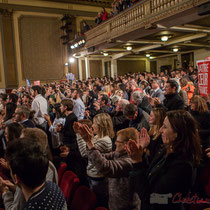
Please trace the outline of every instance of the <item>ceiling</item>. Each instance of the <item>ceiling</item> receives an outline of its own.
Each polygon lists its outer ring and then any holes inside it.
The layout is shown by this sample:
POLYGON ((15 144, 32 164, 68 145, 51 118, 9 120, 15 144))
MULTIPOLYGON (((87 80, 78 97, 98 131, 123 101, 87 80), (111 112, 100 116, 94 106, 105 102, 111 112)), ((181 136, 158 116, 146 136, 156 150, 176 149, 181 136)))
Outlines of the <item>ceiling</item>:
POLYGON ((150 54, 152 59, 164 57, 169 56, 174 56, 179 52, 183 53, 182 54, 194 51, 195 50, 203 48, 210 50, 210 14, 200 19, 183 25, 171 27, 167 29, 163 27, 161 31, 145 37, 144 38, 128 41, 125 42, 121 40, 114 40, 116 46, 106 49, 104 49, 98 52, 91 54, 91 56, 103 56, 104 51, 114 58, 117 59, 124 57, 134 57, 145 58, 145 54, 150 54), (161 36, 165 36, 166 34, 169 38, 167 42, 161 41, 161 36), (127 46, 131 46, 132 50, 127 52, 126 48, 127 46), (173 51, 174 47, 178 49, 178 52, 173 51))

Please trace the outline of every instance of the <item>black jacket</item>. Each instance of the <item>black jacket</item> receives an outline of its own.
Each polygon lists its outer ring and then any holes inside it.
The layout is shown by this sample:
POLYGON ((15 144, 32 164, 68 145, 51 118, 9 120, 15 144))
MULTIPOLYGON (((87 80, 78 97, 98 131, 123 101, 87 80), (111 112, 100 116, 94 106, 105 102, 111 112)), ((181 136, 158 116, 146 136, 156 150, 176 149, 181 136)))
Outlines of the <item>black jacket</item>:
POLYGON ((68 146, 73 150, 77 150, 76 135, 73 129, 73 124, 77 121, 77 117, 76 116, 73 112, 66 117, 66 121, 63 129, 63 141, 64 145, 68 146))
POLYGON ((163 104, 165 108, 169 111, 176 110, 184 110, 184 102, 180 95, 178 93, 174 93, 176 94, 165 95, 165 99, 163 100, 163 104))
POLYGON ((130 175, 131 188, 133 192, 137 192, 141 200, 142 204, 142 210, 171 210, 175 209, 180 210, 182 205, 179 203, 172 203, 173 199, 177 202, 177 198, 176 194, 181 193, 183 197, 188 193, 191 188, 193 177, 193 168, 191 163, 185 160, 178 154, 174 153, 170 154, 165 158, 165 148, 160 152, 158 152, 153 160, 149 165, 144 161, 140 163, 134 164, 134 168, 130 175), (166 196, 165 202, 169 204, 164 204, 163 196, 166 196))
POLYGON ((129 127, 129 121, 124 115, 122 111, 115 111, 115 112, 111 114, 113 125, 115 133, 117 133, 119 130, 124 129, 129 127))

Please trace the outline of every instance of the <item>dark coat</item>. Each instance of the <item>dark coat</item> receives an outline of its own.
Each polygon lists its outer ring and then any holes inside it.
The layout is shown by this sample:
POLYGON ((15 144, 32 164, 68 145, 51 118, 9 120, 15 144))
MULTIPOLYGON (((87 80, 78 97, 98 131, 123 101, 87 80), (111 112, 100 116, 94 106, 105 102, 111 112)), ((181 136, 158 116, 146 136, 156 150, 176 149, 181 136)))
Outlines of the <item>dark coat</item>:
POLYGON ((73 112, 66 117, 66 121, 63 129, 63 141, 64 145, 69 146, 70 148, 70 150, 78 150, 77 144, 76 141, 76 135, 73 129, 73 124, 77 121, 77 117, 76 116, 73 112))
POLYGON ((150 103, 149 102, 148 98, 145 96, 144 96, 141 102, 141 103, 138 104, 139 109, 140 108, 149 114, 150 114, 151 110, 152 112, 152 107, 150 103))
POLYGON ((111 114, 113 125, 115 133, 117 133, 119 130, 124 129, 129 127, 129 121, 124 115, 122 111, 115 111, 115 112, 111 114))
POLYGON ((32 120, 28 120, 21 122, 21 124, 28 128, 34 128, 35 126, 35 125, 32 120))
POLYGON ((129 123, 129 127, 133 127, 137 129, 139 132, 143 127, 146 128, 148 131, 150 127, 149 124, 148 120, 149 116, 147 113, 140 108, 138 110, 138 114, 135 120, 131 120, 129 123))
POLYGON ((149 165, 144 161, 140 163, 134 164, 134 169, 130 176, 131 186, 134 191, 138 193, 142 203, 142 210, 174 210, 172 209, 181 210, 181 205, 172 203, 172 199, 177 200, 176 193, 181 193, 184 197, 188 193, 191 187, 193 178, 193 172, 194 170, 191 163, 185 160, 178 154, 174 153, 170 154, 166 157, 166 153, 165 149, 160 152, 158 152, 153 160, 149 165), (166 201, 167 205, 163 203, 164 200, 158 194, 166 194, 166 201), (158 204, 156 203, 161 202, 158 204))
POLYGON ((174 93, 176 94, 165 95, 165 98, 163 102, 164 107, 169 111, 176 110, 184 110, 184 102, 180 95, 178 93, 174 93))

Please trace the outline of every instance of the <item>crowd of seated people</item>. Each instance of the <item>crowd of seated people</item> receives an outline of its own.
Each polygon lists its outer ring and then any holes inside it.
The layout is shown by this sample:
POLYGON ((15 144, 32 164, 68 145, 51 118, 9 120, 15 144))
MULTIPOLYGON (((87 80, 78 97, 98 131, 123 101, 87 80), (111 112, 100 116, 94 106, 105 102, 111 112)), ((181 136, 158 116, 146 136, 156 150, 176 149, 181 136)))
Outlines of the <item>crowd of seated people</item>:
POLYGON ((75 173, 79 179, 81 184, 87 186, 95 193, 97 200, 97 205, 111 210, 124 209, 188 209, 192 206, 194 210, 208 207, 210 196, 209 185, 210 181, 208 172, 210 160, 210 98, 199 95, 198 84, 198 74, 196 70, 192 69, 177 69, 169 72, 165 71, 158 74, 146 72, 130 73, 123 76, 92 78, 85 80, 67 80, 57 81, 39 86, 25 87, 20 87, 7 94, 0 94, 0 191, 1 195, 0 208, 9 209, 53 209, 67 209, 67 204, 61 190, 59 188, 57 170, 64 161, 67 165, 67 169, 75 173), (51 195, 53 202, 46 200, 47 194, 51 195), (197 201, 191 202, 185 201, 196 197, 197 201), (202 203, 196 202, 203 199, 202 203))

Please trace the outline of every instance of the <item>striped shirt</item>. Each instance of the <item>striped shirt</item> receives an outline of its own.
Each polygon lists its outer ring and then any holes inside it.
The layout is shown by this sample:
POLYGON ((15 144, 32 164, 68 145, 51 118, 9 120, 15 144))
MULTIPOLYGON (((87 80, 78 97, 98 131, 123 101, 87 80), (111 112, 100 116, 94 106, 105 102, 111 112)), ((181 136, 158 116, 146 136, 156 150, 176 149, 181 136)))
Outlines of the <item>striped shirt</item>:
MULTIPOLYGON (((94 147, 102 153, 107 153, 111 151, 112 151, 112 142, 110 137, 108 136, 107 136, 100 138, 96 135, 95 137, 94 135, 93 141, 94 147)), ((87 171, 87 175, 91 177, 96 178, 104 177, 104 175, 98 172, 98 171, 91 162, 92 161, 88 160, 87 171)), ((80 153, 82 157, 87 156, 87 147, 85 142, 80 135, 77 134, 77 141, 80 153)))

